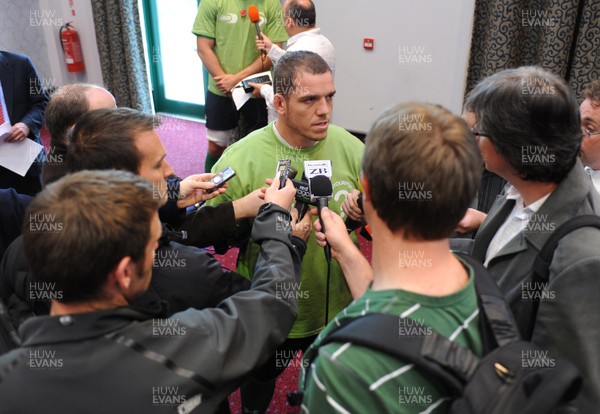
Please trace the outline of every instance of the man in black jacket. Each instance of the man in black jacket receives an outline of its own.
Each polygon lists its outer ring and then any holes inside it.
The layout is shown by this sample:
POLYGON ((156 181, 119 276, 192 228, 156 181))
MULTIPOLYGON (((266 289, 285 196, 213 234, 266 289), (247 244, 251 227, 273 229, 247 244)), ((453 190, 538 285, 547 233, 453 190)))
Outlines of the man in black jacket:
POLYGON ((297 304, 286 290, 299 284, 300 258, 290 240, 289 226, 280 226, 291 217, 287 211, 296 193, 290 181, 280 191, 277 179, 265 194, 266 204, 257 215, 251 237, 263 246, 251 290, 238 293, 220 303, 217 308, 202 310, 190 309, 163 319, 159 310, 137 309, 129 305, 148 288, 152 275, 152 264, 162 229, 157 212, 160 201, 151 185, 135 175, 120 171, 83 171, 66 177, 45 189, 29 208, 29 222, 24 231, 25 250, 42 291, 48 294, 52 302, 50 316, 29 319, 22 327, 23 346, 0 357, 0 398, 3 412, 32 413, 43 407, 49 413, 215 412, 220 403, 252 369, 260 365, 286 337, 296 317, 297 304), (27 387, 27 399, 21 394, 27 387))

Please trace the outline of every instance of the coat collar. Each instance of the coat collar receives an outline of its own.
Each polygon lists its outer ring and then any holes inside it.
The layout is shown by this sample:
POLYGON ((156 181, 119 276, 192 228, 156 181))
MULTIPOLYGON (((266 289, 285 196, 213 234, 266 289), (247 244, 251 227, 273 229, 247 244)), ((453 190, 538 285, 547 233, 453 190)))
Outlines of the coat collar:
POLYGON ((161 305, 151 310, 131 307, 122 307, 101 311, 59 316, 43 316, 31 318, 24 322, 19 331, 24 347, 45 344, 52 344, 68 342, 74 342, 99 337, 120 329, 136 321, 141 321, 164 316, 164 309, 161 305))
MULTIPOLYGON (((493 260, 500 257, 517 253, 526 250, 529 243, 539 251, 553 232, 552 228, 556 229, 575 215, 593 189, 591 181, 586 175, 582 164, 578 159, 573 167, 550 195, 546 201, 532 217, 528 229, 512 239, 501 249, 493 260)), ((510 200, 503 197, 493 207, 477 235, 473 250, 473 256, 483 262, 488 247, 494 235, 511 212, 514 206, 514 200, 510 200)), ((592 196, 599 200, 597 194, 592 196)))

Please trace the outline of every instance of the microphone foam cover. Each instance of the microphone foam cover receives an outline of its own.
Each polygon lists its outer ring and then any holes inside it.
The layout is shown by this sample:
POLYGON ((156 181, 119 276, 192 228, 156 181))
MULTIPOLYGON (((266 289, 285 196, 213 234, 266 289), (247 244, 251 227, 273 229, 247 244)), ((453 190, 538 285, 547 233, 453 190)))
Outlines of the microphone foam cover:
POLYGON ((260 20, 259 12, 256 6, 252 5, 248 7, 248 15, 252 23, 258 23, 260 20))
POLYGON ((310 180, 312 194, 317 197, 325 197, 332 196, 333 192, 332 184, 330 179, 326 176, 322 175, 318 175, 314 177, 310 180))

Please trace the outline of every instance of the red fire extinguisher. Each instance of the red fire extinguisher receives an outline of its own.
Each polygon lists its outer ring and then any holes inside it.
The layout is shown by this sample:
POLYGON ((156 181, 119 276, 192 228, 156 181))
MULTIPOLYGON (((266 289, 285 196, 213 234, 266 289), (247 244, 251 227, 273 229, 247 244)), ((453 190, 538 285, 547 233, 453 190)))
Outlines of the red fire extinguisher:
POLYGON ((83 72, 85 69, 81 47, 78 34, 74 29, 70 22, 68 22, 60 28, 59 35, 68 71, 71 72, 83 72))

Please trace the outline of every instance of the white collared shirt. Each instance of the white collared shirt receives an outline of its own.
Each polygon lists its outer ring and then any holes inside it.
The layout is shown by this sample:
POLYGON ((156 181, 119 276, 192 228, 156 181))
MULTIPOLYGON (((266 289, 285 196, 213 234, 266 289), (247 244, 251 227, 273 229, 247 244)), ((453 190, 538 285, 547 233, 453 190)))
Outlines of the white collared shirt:
POLYGON ((268 54, 268 57, 273 61, 274 65, 286 51, 311 51, 321 56, 327 63, 334 74, 335 72, 335 50, 332 44, 321 32, 320 28, 315 28, 296 34, 288 39, 286 49, 284 50, 274 44, 268 54))
POLYGON ((503 224, 501 225, 492 239, 488 247, 484 264, 487 267, 491 259, 495 257, 506 244, 525 229, 531 217, 540 209, 551 193, 548 194, 526 207, 525 208, 522 196, 515 187, 510 186, 507 191, 506 199, 515 200, 515 206, 503 224))

